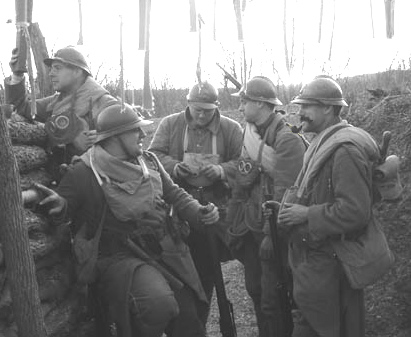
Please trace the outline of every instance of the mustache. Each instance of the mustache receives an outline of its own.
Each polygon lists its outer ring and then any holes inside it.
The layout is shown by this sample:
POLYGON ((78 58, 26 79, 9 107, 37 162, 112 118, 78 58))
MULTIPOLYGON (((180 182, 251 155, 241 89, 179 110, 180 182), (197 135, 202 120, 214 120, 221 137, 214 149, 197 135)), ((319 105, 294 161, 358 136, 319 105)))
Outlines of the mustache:
POLYGON ((313 120, 308 117, 303 116, 301 117, 300 118, 301 123, 302 122, 306 121, 307 122, 312 122, 313 120))

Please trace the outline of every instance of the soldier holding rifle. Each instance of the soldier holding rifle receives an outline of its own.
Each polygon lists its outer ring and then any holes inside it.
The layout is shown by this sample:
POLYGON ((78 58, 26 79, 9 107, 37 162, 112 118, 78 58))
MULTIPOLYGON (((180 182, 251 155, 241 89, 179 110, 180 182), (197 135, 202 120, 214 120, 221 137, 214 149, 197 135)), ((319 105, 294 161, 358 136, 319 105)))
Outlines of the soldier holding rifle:
MULTIPOLYGON (((244 113, 246 124, 241 156, 238 162, 236 183, 228 209, 227 220, 230 224, 229 232, 231 239, 231 246, 234 257, 238 258, 243 264, 245 269, 245 283, 246 289, 253 301, 260 337, 273 337, 282 336, 283 324, 281 317, 282 306, 278 290, 276 286, 279 282, 278 269, 274 266, 278 265, 282 268, 287 265, 286 242, 283 236, 278 241, 284 259, 280 260, 278 254, 274 253, 273 243, 270 227, 262 215, 262 204, 267 200, 275 200, 280 201, 286 188, 292 185, 301 167, 305 146, 304 141, 287 126, 280 113, 275 111, 275 106, 283 104, 277 97, 274 85, 267 77, 257 76, 247 82, 245 86, 235 95, 239 97, 241 101, 239 110, 244 113)), ((291 283, 288 277, 288 283, 289 287, 291 283)))
POLYGON ((192 226, 203 226, 218 222, 218 210, 214 205, 202 206, 186 192, 174 184, 155 155, 142 149, 141 140, 146 135, 141 128, 150 123, 137 114, 131 107, 118 104, 104 109, 97 119, 96 143, 71 166, 55 191, 41 186, 36 187, 45 197, 40 204, 49 206, 55 221, 64 222, 71 218, 76 234, 74 245, 77 261, 87 266, 90 257, 84 255, 91 240, 96 241, 93 249, 95 264, 86 268, 96 273, 79 274, 83 282, 92 282, 100 297, 107 324, 100 324, 100 328, 110 326, 110 330, 99 331, 99 336, 144 337, 161 337, 164 331, 171 337, 205 337, 205 330, 197 315, 196 303, 206 299, 187 246, 181 241, 168 216, 169 203, 182 219, 189 221, 192 226), (82 241, 76 241, 82 233, 82 241))

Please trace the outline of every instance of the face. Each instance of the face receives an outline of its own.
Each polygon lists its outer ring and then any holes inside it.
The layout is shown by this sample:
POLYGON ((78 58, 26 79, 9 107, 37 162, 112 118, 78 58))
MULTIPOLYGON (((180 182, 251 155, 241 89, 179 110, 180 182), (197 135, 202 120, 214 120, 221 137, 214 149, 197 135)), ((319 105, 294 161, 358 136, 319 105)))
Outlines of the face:
POLYGON ((251 123, 256 123, 259 119, 260 118, 259 111, 259 107, 258 102, 251 100, 243 98, 241 98, 240 103, 239 111, 243 113, 244 115, 245 121, 251 123))
POLYGON ((145 132, 140 128, 131 130, 120 135, 119 136, 120 143, 124 153, 128 159, 133 159, 137 157, 143 153, 142 139, 146 136, 145 132))
POLYGON ((195 125, 199 127, 203 127, 209 124, 213 118, 215 113, 215 108, 209 109, 205 109, 192 105, 189 106, 189 111, 195 125))
POLYGON ((328 121, 329 106, 322 105, 316 104, 300 104, 299 114, 302 125, 302 131, 306 132, 310 132, 319 133, 328 126, 327 120, 328 121))
POLYGON ((58 92, 70 92, 73 87, 74 87, 78 80, 78 77, 82 71, 78 68, 74 67, 70 67, 63 63, 59 61, 53 61, 49 71, 49 75, 53 86, 53 89, 58 92))

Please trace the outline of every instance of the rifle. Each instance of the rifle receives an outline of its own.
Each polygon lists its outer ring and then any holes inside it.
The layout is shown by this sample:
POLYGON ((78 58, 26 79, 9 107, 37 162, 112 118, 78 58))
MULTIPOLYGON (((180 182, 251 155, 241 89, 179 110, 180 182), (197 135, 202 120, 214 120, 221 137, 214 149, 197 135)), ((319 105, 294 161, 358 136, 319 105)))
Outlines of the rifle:
POLYGON ((283 259, 280 245, 279 244, 279 238, 277 226, 278 207, 267 202, 265 206, 273 210, 272 214, 264 221, 269 221, 270 232, 273 245, 274 253, 276 259, 275 264, 276 273, 278 278, 277 284, 275 285, 280 299, 280 310, 278 314, 278 318, 275 324, 277 332, 276 336, 281 337, 291 337, 293 330, 293 321, 291 309, 292 297, 291 292, 287 289, 286 280, 285 269, 282 263, 283 259))
POLYGON ((125 242, 127 247, 139 258, 149 265, 155 268, 161 272, 164 277, 169 283, 172 289, 180 289, 184 286, 182 282, 178 279, 162 265, 149 255, 131 239, 127 238, 125 242))
MULTIPOLYGON (((219 323, 220 327, 220 331, 223 337, 236 337, 237 333, 235 323, 233 308, 232 304, 227 297, 218 253, 217 241, 214 233, 211 228, 206 228, 205 231, 213 265, 213 277, 216 290, 217 300, 220 318, 219 323)), ((208 205, 204 198, 203 189, 201 186, 199 189, 199 202, 203 205, 208 205)))
POLYGON ((240 90, 242 87, 241 83, 233 76, 228 72, 218 63, 215 64, 222 70, 224 74, 224 78, 229 80, 230 82, 234 84, 236 88, 240 90))

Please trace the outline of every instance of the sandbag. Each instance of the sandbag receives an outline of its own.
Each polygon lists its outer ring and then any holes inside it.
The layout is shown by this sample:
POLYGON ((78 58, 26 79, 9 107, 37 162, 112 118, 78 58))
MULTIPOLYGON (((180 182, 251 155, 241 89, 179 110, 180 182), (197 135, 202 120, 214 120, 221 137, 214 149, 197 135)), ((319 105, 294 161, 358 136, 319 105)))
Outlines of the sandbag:
POLYGON ((32 170, 38 169, 45 166, 47 162, 48 157, 46 151, 42 148, 38 146, 18 145, 13 145, 13 151, 16 158, 17 163, 20 173, 26 173, 32 170))
POLYGON ((47 136, 46 132, 44 128, 44 124, 39 122, 33 123, 18 121, 8 120, 7 124, 10 137, 13 144, 19 144, 34 145, 45 146, 47 140, 47 136))

